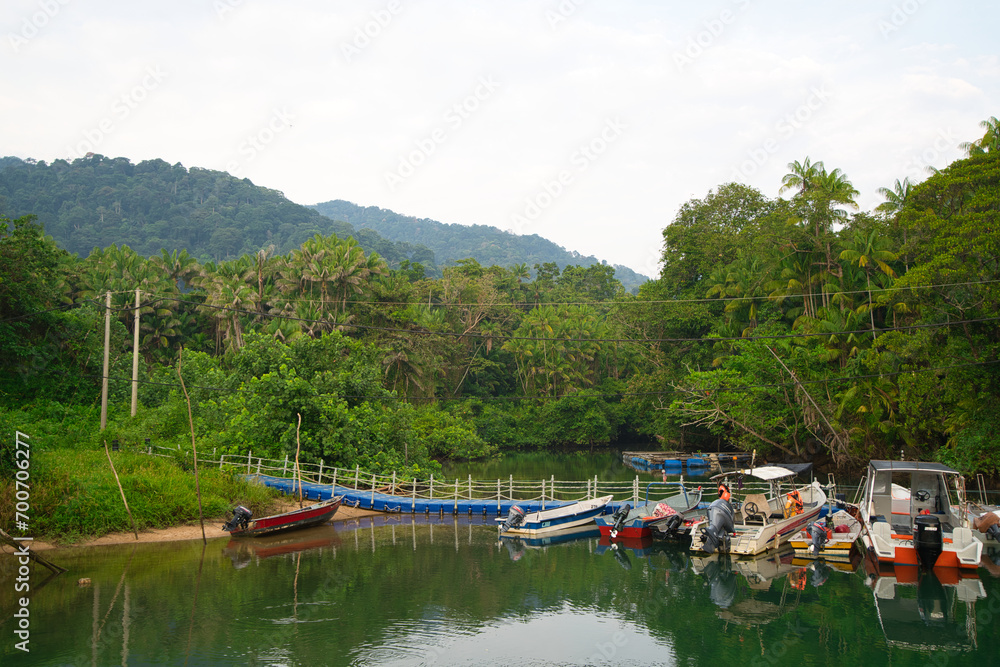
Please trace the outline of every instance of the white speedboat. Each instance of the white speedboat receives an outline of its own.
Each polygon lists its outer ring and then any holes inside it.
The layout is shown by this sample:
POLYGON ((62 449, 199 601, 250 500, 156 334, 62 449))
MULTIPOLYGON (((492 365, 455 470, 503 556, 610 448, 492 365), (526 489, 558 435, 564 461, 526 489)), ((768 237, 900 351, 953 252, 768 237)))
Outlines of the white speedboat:
POLYGON ((862 531, 861 542, 875 554, 880 562, 898 565, 922 565, 926 567, 954 567, 974 569, 979 567, 984 544, 974 536, 966 512, 960 508, 964 505, 964 481, 959 472, 941 463, 909 461, 888 461, 872 460, 862 486, 861 518, 868 530, 862 531), (901 497, 900 488, 909 490, 908 498, 901 497))
POLYGON ((598 498, 585 500, 572 503, 555 508, 526 514, 518 505, 513 506, 505 519, 498 519, 501 533, 534 536, 592 523, 598 515, 603 514, 608 504, 613 500, 613 496, 609 495, 598 498))

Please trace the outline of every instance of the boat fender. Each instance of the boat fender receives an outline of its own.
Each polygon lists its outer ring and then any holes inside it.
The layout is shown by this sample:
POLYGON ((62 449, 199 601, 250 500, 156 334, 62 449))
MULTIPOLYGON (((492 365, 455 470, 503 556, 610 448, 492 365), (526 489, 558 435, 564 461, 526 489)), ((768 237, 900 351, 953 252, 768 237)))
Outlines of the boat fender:
POLYGON ((515 528, 523 522, 526 514, 523 509, 516 505, 513 505, 510 509, 506 519, 500 527, 500 533, 503 533, 512 528, 515 528))
POLYGON ((628 515, 632 508, 629 503, 625 503, 611 515, 612 529, 609 535, 613 538, 616 537, 618 532, 622 529, 624 523, 628 515))
POLYGON ((707 553, 714 553, 718 550, 728 551, 730 544, 730 534, 735 533, 734 511, 729 501, 719 498, 711 503, 708 509, 708 526, 702 526, 703 550, 707 553))
POLYGON ((811 548, 814 555, 818 555, 827 542, 832 536, 829 530, 823 522, 817 521, 810 525, 811 548))

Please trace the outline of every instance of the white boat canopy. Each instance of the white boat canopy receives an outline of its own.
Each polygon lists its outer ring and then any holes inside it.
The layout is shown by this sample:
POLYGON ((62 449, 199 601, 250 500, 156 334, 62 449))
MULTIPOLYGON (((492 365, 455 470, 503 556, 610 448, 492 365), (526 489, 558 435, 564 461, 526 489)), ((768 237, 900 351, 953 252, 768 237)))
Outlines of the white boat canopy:
POLYGON ((784 467, 773 465, 769 465, 744 470, 730 471, 711 477, 714 479, 740 474, 749 475, 767 481, 793 476, 798 472, 784 467))

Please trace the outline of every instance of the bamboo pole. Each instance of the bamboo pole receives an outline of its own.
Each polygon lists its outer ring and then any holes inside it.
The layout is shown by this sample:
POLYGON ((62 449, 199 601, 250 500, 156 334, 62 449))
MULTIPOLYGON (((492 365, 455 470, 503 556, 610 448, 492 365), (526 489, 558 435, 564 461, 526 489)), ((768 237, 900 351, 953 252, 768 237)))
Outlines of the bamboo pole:
POLYGON ((23 553, 22 549, 27 551, 28 557, 51 571, 56 575, 67 571, 67 570, 45 559, 28 547, 23 547, 23 542, 30 541, 27 538, 21 539, 14 538, 0 528, 0 542, 14 548, 16 553, 23 553))
POLYGON ((136 526, 129 507, 118 475, 115 468, 109 452, 106 439, 104 441, 104 446, 108 460, 120 491, 122 499, 129 517, 132 526, 136 541, 138 541, 138 536, 136 526))
POLYGON ((198 499, 199 517, 203 540, 203 544, 207 544, 207 539, 205 534, 202 505, 202 501, 200 493, 200 483, 197 462, 197 455, 193 423, 193 419, 190 399, 181 373, 181 368, 183 347, 181 347, 179 353, 177 372, 187 404, 192 444, 194 468, 196 487, 196 494, 198 499))
POLYGON ((301 422, 301 414, 297 412, 298 419, 296 431, 296 442, 297 444, 295 458, 295 471, 298 481, 299 507, 301 509, 303 504, 301 470, 299 466, 300 438, 299 438, 301 422))

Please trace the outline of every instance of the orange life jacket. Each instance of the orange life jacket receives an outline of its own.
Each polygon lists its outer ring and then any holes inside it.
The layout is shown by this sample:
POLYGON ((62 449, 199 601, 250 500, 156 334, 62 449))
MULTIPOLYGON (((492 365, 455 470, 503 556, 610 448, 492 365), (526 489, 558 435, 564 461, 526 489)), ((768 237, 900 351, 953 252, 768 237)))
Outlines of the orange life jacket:
POLYGON ((785 506, 786 514, 788 516, 794 516, 803 511, 803 502, 799 492, 796 490, 787 494, 787 498, 785 506))

